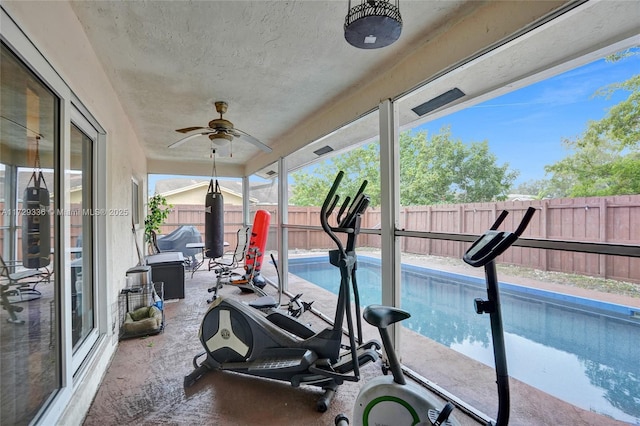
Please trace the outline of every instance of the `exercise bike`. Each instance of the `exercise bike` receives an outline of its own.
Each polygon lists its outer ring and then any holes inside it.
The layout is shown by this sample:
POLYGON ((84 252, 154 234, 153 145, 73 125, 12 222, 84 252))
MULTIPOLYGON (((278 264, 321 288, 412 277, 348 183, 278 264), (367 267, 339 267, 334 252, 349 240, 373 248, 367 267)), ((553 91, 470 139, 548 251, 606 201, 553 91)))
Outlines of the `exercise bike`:
POLYGON ((232 298, 220 296, 211 304, 201 323, 199 338, 205 350, 193 358, 194 371, 184 378, 185 388, 192 385, 202 376, 210 370, 227 370, 244 374, 289 382, 292 386, 311 385, 322 388, 324 393, 315 406, 319 412, 326 411, 339 385, 346 381, 358 381, 360 377, 359 369, 361 365, 378 360, 380 344, 375 339, 362 344, 362 334, 355 335, 351 310, 350 292, 357 294, 356 284, 351 278, 356 263, 355 246, 362 214, 368 206, 368 199, 363 192, 367 184, 363 184, 351 203, 348 196, 338 214, 337 227, 332 227, 328 222, 340 197, 336 193, 344 173, 339 172, 323 204, 320 216, 322 228, 336 244, 337 249, 329 252, 330 262, 341 269, 341 281, 333 326, 317 332, 286 314, 276 315, 279 319, 269 318, 262 312, 232 298), (345 351, 342 345, 343 325, 346 316, 349 344, 345 351), (335 233, 347 233, 346 247, 335 233), (206 356, 202 362, 197 363, 202 356, 206 356))
MULTIPOLYGON (((455 407, 448 401, 441 410, 437 410, 438 400, 423 388, 406 381, 390 339, 387 326, 411 317, 409 313, 397 308, 378 305, 372 305, 364 309, 363 316, 368 323, 378 328, 388 359, 388 366, 382 365, 385 376, 390 369, 392 377, 379 377, 368 382, 361 390, 355 402, 353 417, 354 425, 394 425, 415 424, 436 426, 441 425, 453 426, 459 423, 450 415, 455 407)), ((495 263, 495 259, 514 243, 526 228, 536 210, 531 206, 525 213, 521 222, 514 233, 496 230, 508 214, 507 210, 503 211, 488 231, 475 241, 465 253, 462 260, 474 267, 484 266, 488 300, 477 299, 474 301, 475 309, 478 314, 490 313, 490 317, 499 401, 497 422, 490 421, 487 425, 498 426, 508 425, 509 413, 509 389, 507 368, 498 284, 495 263)), ((342 413, 335 417, 335 425, 344 426, 349 424, 348 418, 342 413)))

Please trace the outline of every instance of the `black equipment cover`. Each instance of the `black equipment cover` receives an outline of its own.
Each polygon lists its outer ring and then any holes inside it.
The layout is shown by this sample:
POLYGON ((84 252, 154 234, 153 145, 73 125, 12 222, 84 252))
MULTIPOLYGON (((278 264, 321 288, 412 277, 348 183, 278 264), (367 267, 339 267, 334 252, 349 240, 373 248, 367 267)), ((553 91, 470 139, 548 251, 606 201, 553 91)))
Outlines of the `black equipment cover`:
POLYGON ((224 201, 217 179, 214 186, 214 180, 211 179, 205 201, 205 256, 209 258, 218 258, 223 256, 224 252, 224 201))

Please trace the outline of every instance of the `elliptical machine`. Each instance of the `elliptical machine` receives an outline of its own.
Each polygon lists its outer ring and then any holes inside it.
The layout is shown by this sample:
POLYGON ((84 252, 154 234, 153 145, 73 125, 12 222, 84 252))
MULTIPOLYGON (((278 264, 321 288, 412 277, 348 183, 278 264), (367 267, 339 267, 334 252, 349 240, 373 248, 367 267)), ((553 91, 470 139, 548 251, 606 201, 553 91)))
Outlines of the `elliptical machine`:
POLYGON ((359 366, 378 359, 379 342, 373 340, 362 344, 362 333, 359 332, 356 340, 351 311, 350 291, 357 293, 357 284, 351 280, 356 261, 355 245, 360 226, 361 215, 368 206, 368 198, 363 193, 366 184, 363 184, 350 205, 348 196, 338 214, 338 227, 329 226, 329 218, 339 199, 336 193, 344 172, 339 172, 321 208, 321 223, 323 229, 337 245, 337 249, 329 252, 330 263, 341 268, 341 282, 333 326, 317 333, 291 316, 282 313, 276 318, 268 317, 262 312, 232 298, 220 296, 211 304, 201 323, 199 338, 205 350, 194 357, 193 362, 195 370, 184 378, 185 387, 191 386, 209 370, 226 370, 289 382, 294 388, 304 384, 321 387, 325 392, 317 402, 317 411, 326 411, 339 385, 346 381, 356 381, 360 379, 359 366), (342 349, 343 322, 346 315, 347 321, 349 344, 347 351, 342 349), (336 232, 347 233, 347 245, 343 245, 336 232), (198 365, 198 359, 205 355, 205 359, 198 365))
MULTIPOLYGON (((361 390, 356 400, 353 415, 354 425, 391 424, 397 425, 410 424, 455 426, 458 422, 449 416, 455 407, 449 402, 440 410, 435 409, 439 401, 423 388, 406 381, 390 339, 387 326, 411 317, 409 313, 397 308, 378 305, 371 305, 364 309, 363 316, 368 323, 378 328, 388 359, 389 367, 383 365, 383 372, 392 371, 392 377, 378 377, 367 383, 361 390)), ((463 259, 466 263, 474 267, 484 266, 488 300, 474 299, 475 311, 479 314, 489 313, 490 317, 499 401, 497 422, 490 421, 487 426, 504 426, 508 425, 510 404, 508 376, 498 283, 495 263, 495 259, 514 243, 525 230, 535 212, 535 208, 530 207, 525 213, 515 232, 496 231, 508 214, 507 210, 502 212, 488 231, 478 238, 464 254, 463 259)), ((342 413, 335 417, 336 426, 345 426, 349 424, 348 418, 342 413)))

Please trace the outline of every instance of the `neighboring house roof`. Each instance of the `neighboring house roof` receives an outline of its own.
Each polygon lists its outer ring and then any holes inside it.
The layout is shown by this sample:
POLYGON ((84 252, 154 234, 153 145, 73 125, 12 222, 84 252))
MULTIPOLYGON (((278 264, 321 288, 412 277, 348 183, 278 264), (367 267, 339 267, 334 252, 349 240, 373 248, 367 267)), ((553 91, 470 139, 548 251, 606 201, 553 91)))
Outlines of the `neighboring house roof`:
POLYGON ((508 201, 528 201, 535 200, 537 196, 525 194, 510 194, 506 197, 508 201))
MULTIPOLYGON (((186 186, 180 187, 160 193, 166 197, 188 191, 201 188, 208 188, 210 181, 200 181, 186 186)), ((221 191, 234 195, 242 199, 242 192, 237 192, 225 186, 220 185, 221 191)))
POLYGON ((158 180, 155 185, 154 194, 163 194, 179 189, 184 188, 203 181, 202 180, 183 178, 172 178, 168 179, 158 180))
MULTIPOLYGON (((169 197, 181 194, 187 192, 200 189, 206 192, 211 180, 201 180, 186 178, 171 178, 157 181, 155 188, 154 193, 169 197)), ((222 193, 226 193, 238 198, 242 199, 242 181, 236 180, 223 180, 217 179, 222 193)), ((270 200, 269 195, 265 198, 253 192, 250 198, 250 202, 254 204, 263 204, 262 200, 270 200)))

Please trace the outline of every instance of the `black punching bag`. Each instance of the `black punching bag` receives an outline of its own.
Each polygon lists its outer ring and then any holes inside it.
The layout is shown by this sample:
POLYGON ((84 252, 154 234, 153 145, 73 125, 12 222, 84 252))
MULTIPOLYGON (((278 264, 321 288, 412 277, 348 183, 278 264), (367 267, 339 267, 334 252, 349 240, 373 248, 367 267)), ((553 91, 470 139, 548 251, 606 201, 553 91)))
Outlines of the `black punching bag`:
POLYGON ((219 258, 223 256, 224 250, 224 202, 217 179, 215 185, 212 178, 206 195, 205 206, 205 256, 209 258, 219 258))
POLYGON ((49 193, 42 172, 37 173, 34 171, 28 183, 23 195, 22 240, 22 252, 23 256, 22 263, 25 268, 35 269, 48 266, 50 262, 50 234, 51 228, 49 210, 49 193))

